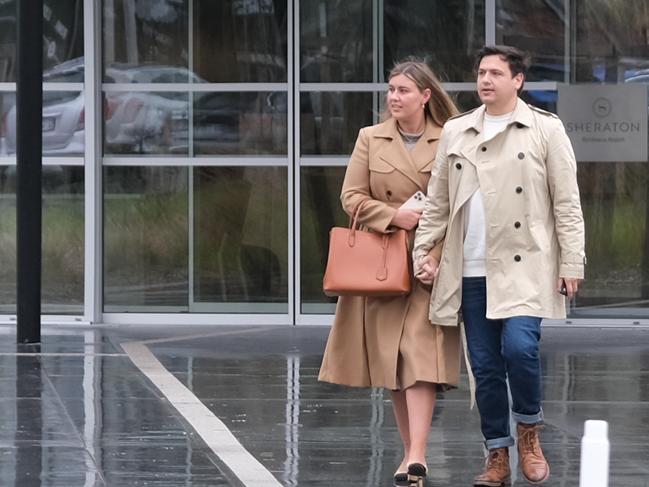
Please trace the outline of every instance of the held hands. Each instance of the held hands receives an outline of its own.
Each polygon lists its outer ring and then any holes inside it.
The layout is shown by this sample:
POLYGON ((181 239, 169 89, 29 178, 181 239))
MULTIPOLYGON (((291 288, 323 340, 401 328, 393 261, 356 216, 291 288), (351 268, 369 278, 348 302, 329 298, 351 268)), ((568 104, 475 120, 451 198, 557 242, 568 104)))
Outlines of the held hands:
POLYGON ((557 285, 557 289, 560 294, 563 294, 569 298, 567 299, 571 299, 577 294, 579 285, 581 279, 575 278, 569 278, 563 277, 559 279, 557 285))
POLYGON ((419 209, 419 210, 399 208, 396 213, 391 222, 391 225, 407 230, 411 230, 417 225, 420 218, 423 210, 419 209))
MULTIPOLYGON (((415 209, 399 208, 396 213, 391 222, 391 225, 407 230, 413 229, 418 223, 424 209, 415 209)), ((428 255, 421 258, 419 271, 416 276, 419 281, 426 285, 432 285, 438 271, 439 263, 434 257, 428 255)))
POLYGON ((434 280, 437 275, 439 267, 439 263, 433 256, 427 255, 421 259, 420 264, 419 271, 415 277, 421 282, 426 285, 432 285, 434 280))

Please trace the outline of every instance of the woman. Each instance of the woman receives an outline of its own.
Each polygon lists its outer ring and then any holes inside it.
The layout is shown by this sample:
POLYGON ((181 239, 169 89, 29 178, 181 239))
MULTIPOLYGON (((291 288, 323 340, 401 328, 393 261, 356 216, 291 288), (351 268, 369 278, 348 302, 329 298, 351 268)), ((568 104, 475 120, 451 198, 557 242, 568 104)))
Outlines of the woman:
MULTIPOLYGON (((395 417, 403 444, 404 457, 394 476, 394 486, 422 485, 426 472, 426 447, 436 396, 436 389, 456 386, 459 378, 460 344, 458 328, 433 325, 427 318, 431 288, 413 278, 411 294, 405 296, 391 297, 344 296, 339 298, 334 321, 324 355, 319 380, 356 387, 382 387, 390 389, 395 417)), ((341 197, 344 210, 351 216, 360 203, 364 202, 358 222, 375 232, 389 232, 396 228, 408 229, 411 247, 421 210, 401 209, 401 205, 418 191, 426 192, 442 126, 447 119, 456 113, 456 108, 430 69, 423 62, 408 61, 396 64, 389 76, 389 88, 386 95, 387 109, 383 123, 361 129, 345 175, 341 197)), ((431 250, 430 255, 439 263, 440 247, 431 250)))

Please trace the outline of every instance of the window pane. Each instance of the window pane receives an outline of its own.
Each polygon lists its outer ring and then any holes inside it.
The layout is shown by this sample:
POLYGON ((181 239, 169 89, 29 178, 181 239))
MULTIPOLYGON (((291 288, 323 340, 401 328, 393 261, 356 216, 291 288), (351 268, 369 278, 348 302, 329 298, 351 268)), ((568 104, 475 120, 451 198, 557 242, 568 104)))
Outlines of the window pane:
POLYGON ((649 54, 647 50, 647 25, 649 25, 649 10, 643 2, 589 2, 582 0, 573 0, 571 14, 576 24, 576 57, 572 60, 575 64, 574 69, 577 82, 621 82, 627 79, 636 81, 638 76, 645 76, 649 71, 649 54))
POLYGON ((16 97, 15 93, 4 92, 6 93, 0 93, 0 156, 6 156, 11 153, 12 155, 15 154, 15 145, 16 131, 15 124, 16 110, 15 106, 16 102, 16 97), (12 138, 12 142, 8 140, 12 138))
POLYGON ((557 81, 566 81, 565 50, 565 30, 566 14, 564 0, 557 0, 550 2, 539 0, 530 0, 523 2, 512 0, 497 0, 496 40, 498 44, 511 45, 524 50, 530 54, 532 62, 526 77, 526 81, 552 80, 557 81))
POLYGON ((16 45, 17 41, 16 28, 16 0, 10 0, 12 1, 0 3, 0 82, 16 82, 16 45))
POLYGON ((301 93, 300 121, 301 143, 301 155, 349 155, 352 151, 359 131, 363 126, 373 125, 373 107, 377 99, 384 97, 383 93, 375 95, 370 93, 312 92, 314 93, 301 93))
MULTIPOLYGON (((524 90, 520 96, 526 102, 535 106, 553 113, 557 113, 557 91, 544 91, 534 90, 530 91, 524 90)), ((449 93, 452 98, 455 102, 460 112, 471 110, 478 107, 482 104, 476 92, 477 91, 465 91, 463 92, 453 92, 449 93)))
POLYGON ((226 93, 198 93, 194 95, 194 123, 193 134, 195 155, 219 154, 244 155, 287 155, 287 94, 283 92, 264 92, 260 93, 248 92, 226 93))
POLYGON ((477 91, 467 91, 463 92, 454 92, 448 93, 454 101, 460 113, 479 107, 482 104, 476 92, 477 91))
POLYGON ((547 91, 533 90, 529 91, 525 90, 521 95, 521 98, 528 103, 542 109, 557 114, 557 103, 558 95, 557 91, 547 91))
POLYGON ((301 258, 301 312, 307 314, 333 313, 335 309, 336 298, 328 297, 322 292, 322 283, 328 255, 329 239, 329 231, 334 226, 344 226, 348 225, 348 219, 341 207, 339 198, 346 167, 302 167, 301 172, 300 246, 301 258))
POLYGON ((42 313, 83 314, 84 287, 84 167, 59 166, 47 165, 43 167, 43 189, 44 195, 42 220, 43 228, 42 313))
MULTIPOLYGON (((48 165, 43 167, 43 197, 42 260, 43 264, 42 277, 42 312, 49 314, 61 313, 66 314, 79 314, 83 312, 84 284, 84 198, 83 167, 48 165)), ((16 310, 16 166, 0 166, 0 313, 14 314, 16 310)))
POLYGON ((104 308, 106 312, 125 312, 188 311, 188 209, 187 168, 177 167, 104 167, 104 308))
POLYGON ((189 111, 187 94, 162 92, 110 92, 104 94, 104 155, 126 154, 159 155, 188 154, 188 129, 189 111))
POLYGON ((15 166, 0 166, 0 313, 15 314, 16 310, 16 195, 15 166))
POLYGON ((287 167, 203 167, 194 169, 194 301, 192 311, 207 312, 247 312, 288 313, 288 208, 287 167))
POLYGON ((84 50, 83 1, 59 0, 51 0, 43 3, 44 24, 43 57, 44 81, 77 82, 83 82, 84 78, 83 68, 84 50))
POLYGON ((372 44, 373 28, 372 2, 368 0, 349 0, 345 2, 324 2, 320 0, 302 0, 300 4, 300 81, 305 82, 373 82, 373 48, 372 44))
POLYGON ((577 307, 571 312, 571 317, 599 317, 604 316, 619 318, 641 317, 649 319, 649 215, 649 199, 646 191, 649 186, 649 165, 645 163, 589 163, 579 162, 578 176, 586 230, 586 251, 588 262, 586 269, 586 278, 575 301, 577 307))
POLYGON ((408 56, 423 57, 442 81, 474 81, 473 69, 474 54, 484 43, 484 0, 477 0, 470 2, 459 0, 434 1, 426 0, 411 0, 405 3, 400 0, 385 0, 384 21, 384 65, 382 71, 385 78, 394 63, 408 56))
MULTIPOLYGON (((83 92, 58 92, 48 91, 43 93, 42 143, 44 156, 83 156, 85 148, 85 119, 84 96, 83 92)), ((3 116, 0 131, 0 154, 9 154, 14 155, 16 151, 16 115, 15 94, 11 93, 1 94, 3 116)))
POLYGON ((253 1, 231 0, 194 0, 194 30, 193 34, 195 71, 200 79, 209 82, 285 82, 287 78, 287 0, 265 0, 253 1))
MULTIPOLYGON (((84 78, 83 73, 83 44, 84 40, 83 17, 83 2, 67 0, 49 0, 43 4, 43 65, 44 81, 51 82, 59 81, 66 82, 82 82, 84 78)), ((13 0, 5 0, 0 3, 0 82, 15 82, 17 62, 16 55, 17 42, 16 31, 16 10, 17 2, 13 0)))
POLYGON ((188 0, 158 1, 114 0, 110 2, 103 2, 103 46, 104 80, 108 82, 128 83, 135 82, 190 82, 190 73, 188 69, 188 0))

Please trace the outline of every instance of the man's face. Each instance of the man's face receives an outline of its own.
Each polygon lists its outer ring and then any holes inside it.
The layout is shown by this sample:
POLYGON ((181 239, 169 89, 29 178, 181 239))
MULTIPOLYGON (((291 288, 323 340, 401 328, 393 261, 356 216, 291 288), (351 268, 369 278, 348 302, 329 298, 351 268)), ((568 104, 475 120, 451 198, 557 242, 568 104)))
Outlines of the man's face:
POLYGON ((482 102, 488 107, 507 107, 518 97, 517 93, 523 82, 523 74, 520 73, 513 77, 507 62, 498 55, 490 55, 484 57, 481 61, 478 69, 477 80, 477 88, 478 94, 482 102))

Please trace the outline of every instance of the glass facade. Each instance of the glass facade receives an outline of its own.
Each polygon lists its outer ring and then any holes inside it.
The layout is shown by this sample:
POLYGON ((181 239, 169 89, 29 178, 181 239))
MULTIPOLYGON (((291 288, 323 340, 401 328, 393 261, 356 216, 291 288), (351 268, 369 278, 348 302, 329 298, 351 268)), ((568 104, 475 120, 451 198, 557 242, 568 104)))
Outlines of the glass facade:
MULTIPOLYGON (((85 240, 84 228, 85 222, 84 202, 85 194, 84 155, 85 147, 84 52, 84 2, 79 0, 44 0, 43 5, 43 77, 44 85, 42 131, 44 164, 43 168, 42 261, 42 312, 46 314, 67 315, 82 315, 84 311, 84 284, 86 276, 84 260, 85 240)), ((16 313, 16 108, 16 0, 0 1, 0 115, 0 315, 11 315, 16 313)))
MULTIPOLYGON (((562 84, 613 87, 649 83, 649 11, 642 2, 567 0, 538 1, 486 0, 351 0, 343 3, 324 0, 155 0, 44 0, 43 131, 44 170, 43 313, 84 316, 88 319, 160 315, 210 315, 214 322, 230 323, 234 316, 267 317, 277 323, 327 323, 336 303, 320 291, 330 227, 348 223, 338 200, 346 163, 360 128, 378 122, 383 105, 386 76, 394 62, 412 55, 423 59, 434 69, 462 111, 480 105, 474 90, 473 53, 485 43, 511 44, 527 50, 533 59, 522 98, 553 113, 560 110, 559 92, 562 84), (96 100, 97 120, 85 120, 89 96, 96 100), (96 83, 85 83, 87 67, 100 74, 96 83), (93 41, 100 56, 84 51, 84 39, 93 41), (101 264, 88 269, 88 255, 101 264)), ((649 161, 613 160, 603 162, 579 159, 578 175, 586 223, 588 264, 583 289, 570 306, 570 318, 649 318, 649 161)), ((0 314, 15 314, 15 93, 15 0, 0 1, 0 216, 0 314)))

